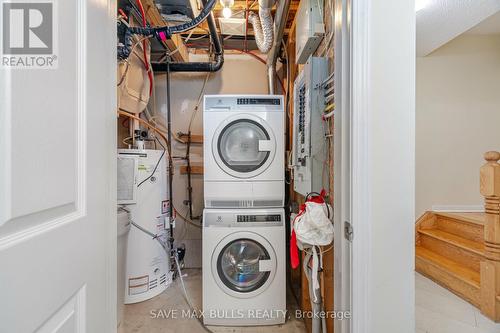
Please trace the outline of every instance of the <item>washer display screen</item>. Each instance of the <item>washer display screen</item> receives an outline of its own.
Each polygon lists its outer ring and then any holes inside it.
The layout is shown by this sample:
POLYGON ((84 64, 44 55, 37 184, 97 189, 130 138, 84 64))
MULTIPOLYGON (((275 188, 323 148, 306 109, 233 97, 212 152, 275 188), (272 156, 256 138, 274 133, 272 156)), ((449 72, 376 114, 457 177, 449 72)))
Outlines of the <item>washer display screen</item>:
POLYGON ((281 220, 281 215, 279 214, 270 215, 266 214, 267 215, 237 215, 237 222, 280 222, 281 220))

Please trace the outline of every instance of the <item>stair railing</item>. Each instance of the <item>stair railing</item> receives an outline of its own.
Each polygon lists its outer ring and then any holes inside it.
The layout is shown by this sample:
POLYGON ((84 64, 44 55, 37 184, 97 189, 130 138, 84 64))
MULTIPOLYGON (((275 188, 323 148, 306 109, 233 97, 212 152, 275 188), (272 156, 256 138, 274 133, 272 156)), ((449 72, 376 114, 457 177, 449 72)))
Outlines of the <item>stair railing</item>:
POLYGON ((480 192, 484 199, 484 205, 486 216, 484 231, 485 259, 481 261, 480 266, 481 290, 481 310, 485 315, 498 321, 500 320, 500 165, 498 162, 500 159, 500 153, 495 151, 490 151, 483 154, 486 162, 480 169, 480 192))

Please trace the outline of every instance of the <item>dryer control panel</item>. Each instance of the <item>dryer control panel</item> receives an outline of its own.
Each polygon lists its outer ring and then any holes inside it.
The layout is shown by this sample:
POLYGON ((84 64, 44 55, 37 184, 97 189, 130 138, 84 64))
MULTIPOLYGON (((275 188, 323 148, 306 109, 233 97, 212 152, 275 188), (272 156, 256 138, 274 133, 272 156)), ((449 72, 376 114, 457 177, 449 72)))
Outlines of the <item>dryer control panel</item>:
POLYGON ((203 222, 204 227, 259 227, 282 226, 284 222, 284 210, 279 208, 277 209, 255 209, 251 210, 239 209, 234 210, 224 209, 204 209, 203 222))
POLYGON ((284 112, 284 99, 282 95, 205 95, 204 100, 204 112, 237 111, 245 110, 246 111, 264 111, 268 112, 272 111, 277 112, 284 112))

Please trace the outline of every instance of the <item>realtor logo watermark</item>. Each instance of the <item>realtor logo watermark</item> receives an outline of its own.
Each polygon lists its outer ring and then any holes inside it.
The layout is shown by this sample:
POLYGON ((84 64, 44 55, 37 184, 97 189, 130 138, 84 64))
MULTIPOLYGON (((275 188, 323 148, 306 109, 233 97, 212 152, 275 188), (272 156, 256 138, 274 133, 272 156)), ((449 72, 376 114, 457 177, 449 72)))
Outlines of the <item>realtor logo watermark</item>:
POLYGON ((1 67, 25 69, 53 69, 57 68, 57 33, 56 6, 54 0, 26 0, 22 1, 16 0, 0 0, 1 5, 2 31, 1 35, 2 41, 1 59, 0 64, 1 67))

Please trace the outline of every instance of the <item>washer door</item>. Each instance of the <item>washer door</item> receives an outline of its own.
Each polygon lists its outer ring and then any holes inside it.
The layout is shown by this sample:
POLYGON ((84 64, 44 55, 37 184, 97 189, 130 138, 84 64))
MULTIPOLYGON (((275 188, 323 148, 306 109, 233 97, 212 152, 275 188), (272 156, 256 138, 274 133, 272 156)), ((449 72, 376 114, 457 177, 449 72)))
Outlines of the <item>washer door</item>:
POLYGON ((253 297, 261 293, 267 288, 274 278, 277 268, 276 255, 271 245, 261 236, 252 232, 236 232, 224 238, 218 245, 212 255, 212 273, 217 284, 228 294, 235 297, 244 298, 248 298, 253 297))
POLYGON ((271 129, 263 119, 252 115, 244 114, 228 118, 218 128, 215 133, 212 145, 212 149, 214 157, 218 165, 228 174, 238 178, 248 178, 253 177, 265 171, 273 161, 276 148, 276 143, 274 135, 271 129))

